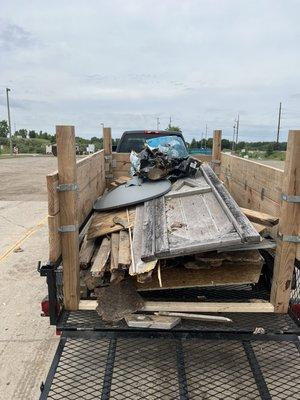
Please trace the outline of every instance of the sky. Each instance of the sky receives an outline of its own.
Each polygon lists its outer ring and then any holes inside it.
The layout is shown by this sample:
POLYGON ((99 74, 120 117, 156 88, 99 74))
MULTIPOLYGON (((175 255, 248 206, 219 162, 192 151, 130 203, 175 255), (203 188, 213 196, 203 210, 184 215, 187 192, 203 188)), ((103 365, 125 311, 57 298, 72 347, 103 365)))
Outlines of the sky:
POLYGON ((10 87, 12 129, 28 128, 54 133, 56 124, 75 125, 77 135, 88 138, 101 135, 101 123, 112 128, 113 137, 119 137, 123 131, 133 129, 156 129, 158 117, 161 129, 166 128, 171 116, 172 124, 181 128, 187 140, 201 138, 207 124, 209 137, 214 129, 222 129, 224 138, 232 139, 234 120, 240 114, 240 140, 275 140, 276 134, 279 102, 282 102, 282 126, 279 139, 285 140, 289 129, 300 129, 300 0, 253 1, 249 0, 146 0, 32 1, 0 0, 0 119, 7 119, 5 88, 10 87))

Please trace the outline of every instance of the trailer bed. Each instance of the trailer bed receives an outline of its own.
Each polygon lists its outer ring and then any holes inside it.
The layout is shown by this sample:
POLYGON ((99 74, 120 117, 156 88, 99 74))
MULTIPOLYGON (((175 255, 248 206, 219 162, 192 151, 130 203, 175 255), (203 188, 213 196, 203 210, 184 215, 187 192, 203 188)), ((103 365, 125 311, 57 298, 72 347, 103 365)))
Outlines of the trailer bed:
POLYGON ((258 335, 215 332, 208 333, 203 331, 173 332, 134 330, 119 331, 64 331, 53 362, 39 399, 152 399, 295 399, 300 399, 300 343, 296 334, 258 335))

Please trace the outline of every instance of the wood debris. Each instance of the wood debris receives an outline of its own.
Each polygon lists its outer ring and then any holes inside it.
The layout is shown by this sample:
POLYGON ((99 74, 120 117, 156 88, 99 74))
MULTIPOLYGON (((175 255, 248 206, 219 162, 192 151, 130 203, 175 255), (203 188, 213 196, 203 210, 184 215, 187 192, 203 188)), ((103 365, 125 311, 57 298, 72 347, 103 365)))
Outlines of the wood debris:
POLYGON ((175 326, 180 322, 180 318, 173 316, 154 315, 142 314, 131 314, 124 317, 126 322, 129 327, 143 328, 158 329, 171 329, 175 326))
MULTIPOLYGON (((262 239, 259 235, 269 235, 276 227, 277 218, 265 214, 242 209, 243 213, 213 174, 205 167, 202 175, 192 179, 177 180, 169 194, 129 209, 94 213, 83 231, 80 251, 81 285, 81 298, 97 297, 98 301, 97 311, 103 320, 113 322, 124 318, 129 326, 145 327, 161 329, 171 329, 174 318, 181 318, 176 315, 147 316, 131 314, 142 310, 149 311, 198 312, 202 310, 209 311, 210 305, 203 296, 199 297, 199 306, 193 303, 186 303, 182 309, 179 304, 159 303, 143 302, 141 295, 150 292, 187 288, 256 284, 260 279, 263 263, 263 259, 257 249, 269 246, 267 238, 262 239)), ((126 181, 121 178, 111 183, 111 188, 126 181)), ((251 304, 242 309, 246 312, 251 311, 251 304)), ((239 310, 239 306, 232 305, 232 310, 239 310)), ((224 302, 224 308, 220 307, 221 312, 227 309, 224 302)), ((182 315, 182 319, 195 317, 182 315)))
POLYGON ((132 281, 128 279, 119 283, 105 287, 99 288, 96 290, 98 306, 97 306, 96 310, 103 320, 109 322, 118 321, 122 319, 127 315, 143 309, 144 303, 143 299, 138 293, 135 288, 132 281))

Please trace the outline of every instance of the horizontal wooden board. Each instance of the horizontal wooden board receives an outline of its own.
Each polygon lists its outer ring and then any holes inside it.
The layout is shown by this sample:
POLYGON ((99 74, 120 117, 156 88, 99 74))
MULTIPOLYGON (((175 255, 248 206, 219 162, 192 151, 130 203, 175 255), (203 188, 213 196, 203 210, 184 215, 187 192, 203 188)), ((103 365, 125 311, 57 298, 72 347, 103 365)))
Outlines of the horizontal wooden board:
MULTIPOLYGON (((182 302, 164 302, 146 301, 144 305, 143 311, 152 312, 160 311, 189 312, 194 312, 198 313, 205 312, 213 312, 221 313, 219 312, 233 313, 237 312, 270 313, 274 312, 274 307, 271 303, 267 302, 236 302, 238 303, 230 302, 182 302)), ((95 310, 97 306, 97 300, 81 300, 79 303, 79 310, 95 310)))

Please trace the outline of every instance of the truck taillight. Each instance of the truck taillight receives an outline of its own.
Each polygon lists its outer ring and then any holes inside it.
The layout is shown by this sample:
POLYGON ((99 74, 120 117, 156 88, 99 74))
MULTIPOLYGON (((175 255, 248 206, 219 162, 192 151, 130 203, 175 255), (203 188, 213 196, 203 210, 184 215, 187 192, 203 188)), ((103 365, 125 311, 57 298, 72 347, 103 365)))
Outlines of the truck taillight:
POLYGON ((291 311, 293 314, 297 319, 300 319, 300 304, 294 304, 292 305, 291 306, 291 311))
POLYGON ((50 316, 49 315, 49 301, 48 296, 45 296, 41 302, 41 316, 46 317, 50 316))

